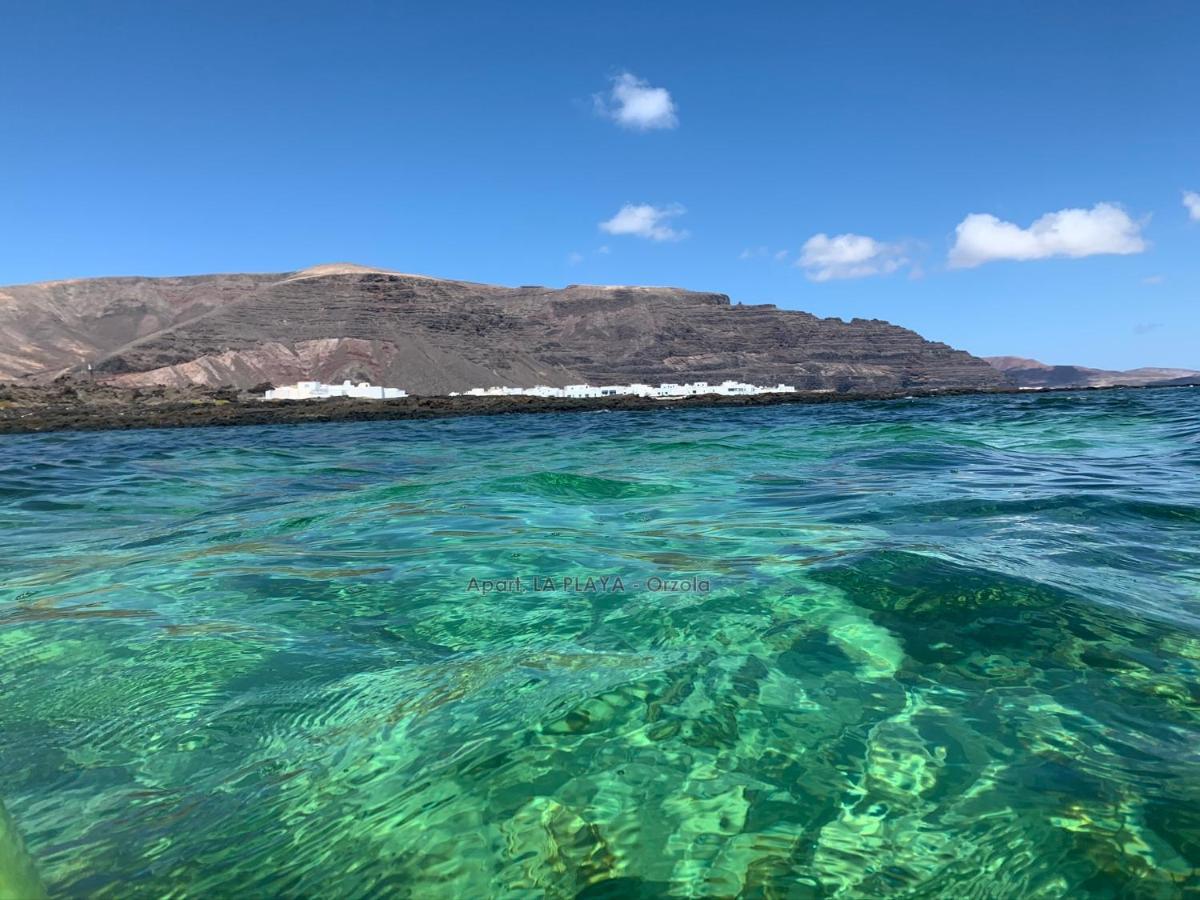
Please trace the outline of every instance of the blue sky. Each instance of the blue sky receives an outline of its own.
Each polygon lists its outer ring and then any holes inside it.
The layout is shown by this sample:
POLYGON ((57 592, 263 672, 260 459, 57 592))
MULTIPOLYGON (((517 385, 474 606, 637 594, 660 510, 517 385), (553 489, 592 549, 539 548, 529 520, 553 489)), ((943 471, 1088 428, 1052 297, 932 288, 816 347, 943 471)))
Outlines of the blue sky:
POLYGON ((667 3, 444 3, 9 2, 0 61, 0 283, 118 274, 285 271, 339 259, 447 277, 509 284, 630 283, 679 285, 836 317, 880 317, 978 354, 1008 354, 1107 367, 1200 366, 1200 202, 1190 214, 1184 192, 1200 192, 1200 6, 1190 2, 667 3))

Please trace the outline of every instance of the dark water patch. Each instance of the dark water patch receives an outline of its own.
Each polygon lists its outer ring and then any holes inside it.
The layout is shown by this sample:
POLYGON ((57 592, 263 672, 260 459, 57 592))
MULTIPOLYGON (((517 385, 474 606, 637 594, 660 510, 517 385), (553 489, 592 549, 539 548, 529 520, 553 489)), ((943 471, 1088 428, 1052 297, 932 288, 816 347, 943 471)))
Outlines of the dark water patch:
POLYGON ((44 498, 42 499, 27 499, 16 504, 17 508, 29 512, 68 512, 85 508, 85 503, 44 498))
POLYGON ((971 461, 961 448, 953 447, 941 448, 912 448, 877 451, 857 455, 854 460, 855 467, 870 470, 881 470, 889 472, 918 473, 932 472, 948 469, 959 469, 971 461))
POLYGON ((821 568, 812 573, 815 580, 840 588, 853 603, 865 608, 918 620, 966 622, 1023 609, 1042 609, 1062 606, 1077 599, 1067 592, 1029 580, 994 572, 988 572, 923 555, 899 551, 878 551, 860 555, 851 561, 821 568))
POLYGON ((297 531, 301 531, 323 520, 326 517, 322 515, 307 515, 305 516, 294 516, 282 520, 275 526, 277 531, 282 532, 297 531))
POLYGON ((551 499, 572 500, 615 500, 667 496, 677 489, 668 484, 652 483, 562 472, 541 471, 522 476, 498 479, 492 483, 496 489, 513 493, 534 495, 551 499))
POLYGON ((81 605, 65 607, 45 606, 22 606, 0 612, 0 625, 43 621, 96 619, 124 619, 149 618, 157 615, 154 611, 114 608, 105 608, 94 605, 81 605))
POLYGON ((933 501, 881 512, 867 513, 858 521, 878 520, 887 516, 924 519, 1018 518, 1040 516, 1062 521, 1081 520, 1092 522, 1112 522, 1127 519, 1144 519, 1184 525, 1200 525, 1200 509, 1186 504, 1140 500, 1086 493, 1058 493, 1050 496, 1026 499, 999 499, 961 498, 933 501))
POLYGON ((432 485, 421 483, 399 483, 380 487, 364 490, 358 500, 365 503, 400 501, 409 500, 427 494, 432 485))

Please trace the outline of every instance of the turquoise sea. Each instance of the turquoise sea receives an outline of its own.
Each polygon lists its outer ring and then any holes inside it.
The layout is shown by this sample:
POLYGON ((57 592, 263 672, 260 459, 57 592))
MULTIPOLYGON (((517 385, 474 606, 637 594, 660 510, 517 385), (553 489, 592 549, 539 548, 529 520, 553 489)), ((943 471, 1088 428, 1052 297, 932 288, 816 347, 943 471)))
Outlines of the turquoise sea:
POLYGON ((1173 898, 1200 891, 1200 389, 1167 389, 725 409, 498 416, 439 421, 36 435, 0 438, 0 885, 32 890, 29 857, 51 897, 936 897, 1173 898))

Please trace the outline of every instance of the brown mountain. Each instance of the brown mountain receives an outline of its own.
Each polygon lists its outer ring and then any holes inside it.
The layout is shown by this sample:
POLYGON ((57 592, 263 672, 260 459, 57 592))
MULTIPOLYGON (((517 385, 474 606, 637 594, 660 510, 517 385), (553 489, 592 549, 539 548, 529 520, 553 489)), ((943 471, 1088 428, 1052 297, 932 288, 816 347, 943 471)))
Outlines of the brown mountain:
POLYGON ((0 288, 0 379, 47 380, 93 366, 95 379, 126 386, 200 384, 245 387, 266 381, 367 379, 425 395, 481 386, 739 379, 762 383, 786 382, 807 390, 906 390, 1000 386, 1004 378, 981 359, 880 320, 821 318, 768 305, 731 304, 728 296, 673 288, 571 285, 562 289, 528 286, 509 288, 413 275, 336 263, 284 274, 98 278, 0 288))
POLYGON ((1147 367, 1123 371, 1095 369, 1072 365, 1049 365, 1036 360, 1010 356, 985 357, 987 362, 999 371, 1013 384, 1019 387, 1032 387, 1047 388, 1176 385, 1200 383, 1200 370, 1147 367))

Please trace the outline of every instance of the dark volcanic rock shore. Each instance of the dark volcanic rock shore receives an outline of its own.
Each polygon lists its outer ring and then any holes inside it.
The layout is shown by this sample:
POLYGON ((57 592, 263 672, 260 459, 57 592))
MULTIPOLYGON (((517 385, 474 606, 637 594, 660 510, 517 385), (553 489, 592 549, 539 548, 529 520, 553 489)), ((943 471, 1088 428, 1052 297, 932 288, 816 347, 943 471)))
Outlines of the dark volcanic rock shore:
MULTIPOLYGON (((45 386, 0 385, 0 435, 52 431, 286 424, 434 418, 519 413, 542 413, 599 410, 659 410, 669 407, 757 407, 782 404, 813 404, 862 400, 883 400, 914 396, 943 396, 979 392, 960 388, 922 392, 810 392, 733 397, 712 395, 668 401, 631 397, 617 397, 581 400, 523 397, 434 396, 384 400, 261 401, 261 392, 202 387, 127 389, 70 378, 45 386)), ((1007 389, 992 389, 986 393, 1003 393, 1007 389)))

